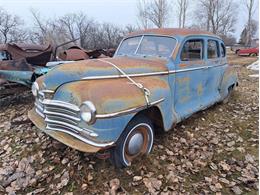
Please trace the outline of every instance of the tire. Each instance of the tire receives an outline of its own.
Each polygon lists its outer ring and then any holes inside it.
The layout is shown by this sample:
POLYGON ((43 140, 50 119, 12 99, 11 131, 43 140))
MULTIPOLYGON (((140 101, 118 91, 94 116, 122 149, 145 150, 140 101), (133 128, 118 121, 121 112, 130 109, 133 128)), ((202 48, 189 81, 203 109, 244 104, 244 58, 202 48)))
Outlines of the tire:
POLYGON ((239 54, 239 49, 235 51, 235 54, 239 54))
POLYGON ((257 56, 257 53, 251 53, 250 56, 253 57, 257 56))
POLYGON ((154 129, 152 123, 150 119, 142 115, 140 115, 130 121, 118 140, 115 147, 111 149, 111 151, 110 160, 113 165, 118 168, 123 168, 131 165, 132 162, 138 157, 149 154, 151 151, 153 143, 154 135, 154 129))
POLYGON ((222 101, 223 104, 227 104, 228 103, 233 91, 234 87, 233 85, 229 87, 228 90, 228 94, 227 95, 222 101))

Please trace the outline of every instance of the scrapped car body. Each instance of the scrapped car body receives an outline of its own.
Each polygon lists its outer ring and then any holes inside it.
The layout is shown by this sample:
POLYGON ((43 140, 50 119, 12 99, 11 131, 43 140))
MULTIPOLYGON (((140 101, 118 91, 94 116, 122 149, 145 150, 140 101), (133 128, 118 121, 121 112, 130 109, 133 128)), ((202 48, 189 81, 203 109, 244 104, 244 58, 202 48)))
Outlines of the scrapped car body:
POLYGON ((36 98, 35 106, 29 113, 29 117, 37 127, 55 139, 71 147, 84 152, 93 153, 106 150, 110 152, 110 158, 113 164, 119 167, 129 166, 136 158, 151 151, 153 143, 154 133, 156 129, 170 130, 178 123, 189 116, 218 102, 227 100, 232 90, 237 84, 237 76, 232 66, 227 64, 225 45, 220 38, 208 32, 183 29, 151 29, 133 33, 124 38, 118 48, 113 58, 106 58, 80 61, 70 65, 66 64, 56 67, 45 75, 37 79, 32 88, 32 92, 36 98))
POLYGON ((87 51, 82 48, 77 46, 73 46, 59 53, 59 58, 57 61, 56 56, 57 48, 66 44, 71 43, 70 41, 57 46, 54 50, 52 45, 19 44, 14 43, 2 44, 0 46, 0 79, 3 80, 22 84, 23 85, 30 86, 38 77, 47 73, 55 65, 59 65, 65 63, 70 63, 71 61, 75 61, 96 58, 108 57, 112 57, 113 53, 112 50, 101 50, 103 49, 95 50, 91 50, 87 51))
POLYGON ((62 60, 66 61, 71 60, 75 61, 82 60, 90 59, 101 58, 112 57, 114 54, 115 50, 113 49, 106 49, 108 50, 103 49, 87 50, 78 46, 72 46, 67 49, 59 54, 59 58, 62 60))
POLYGON ((52 45, 47 45, 43 46, 31 44, 21 44, 10 43, 6 44, 0 44, 0 78, 8 81, 15 82, 25 85, 29 86, 37 75, 41 75, 46 73, 49 68, 46 68, 45 65, 51 59, 52 55, 52 45))

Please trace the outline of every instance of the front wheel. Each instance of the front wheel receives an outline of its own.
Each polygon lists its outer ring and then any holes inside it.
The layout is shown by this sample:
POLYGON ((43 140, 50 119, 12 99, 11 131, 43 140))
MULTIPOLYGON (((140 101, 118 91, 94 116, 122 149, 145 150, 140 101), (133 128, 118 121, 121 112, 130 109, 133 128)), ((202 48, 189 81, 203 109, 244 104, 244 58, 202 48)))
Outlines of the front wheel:
POLYGON ((152 123, 150 119, 144 116, 138 116, 131 121, 130 121, 126 128, 118 140, 115 147, 111 150, 110 161, 118 168, 120 168, 130 166, 133 161, 139 157, 145 155, 149 154, 152 148, 154 135, 153 132, 154 132, 152 123))

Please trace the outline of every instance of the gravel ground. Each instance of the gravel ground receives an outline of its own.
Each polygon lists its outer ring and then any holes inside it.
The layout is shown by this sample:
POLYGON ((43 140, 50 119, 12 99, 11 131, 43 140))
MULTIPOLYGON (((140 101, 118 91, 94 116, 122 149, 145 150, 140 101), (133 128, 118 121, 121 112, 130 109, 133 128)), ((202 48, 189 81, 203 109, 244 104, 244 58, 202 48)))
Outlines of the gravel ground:
POLYGON ((131 166, 122 170, 116 169, 106 160, 101 160, 92 155, 88 155, 69 148, 42 133, 37 131, 27 117, 27 111, 33 107, 33 98, 29 91, 25 91, 14 98, 6 99, 0 110, 0 194, 113 194, 219 194, 258 194, 258 120, 259 111, 258 100, 258 79, 247 76, 255 73, 247 70, 245 65, 253 62, 257 58, 236 57, 230 54, 229 63, 238 65, 236 67, 239 74, 239 85, 230 100, 229 104, 218 104, 204 111, 197 113, 177 126, 172 131, 162 134, 156 135, 153 151, 149 156, 139 160, 131 166))

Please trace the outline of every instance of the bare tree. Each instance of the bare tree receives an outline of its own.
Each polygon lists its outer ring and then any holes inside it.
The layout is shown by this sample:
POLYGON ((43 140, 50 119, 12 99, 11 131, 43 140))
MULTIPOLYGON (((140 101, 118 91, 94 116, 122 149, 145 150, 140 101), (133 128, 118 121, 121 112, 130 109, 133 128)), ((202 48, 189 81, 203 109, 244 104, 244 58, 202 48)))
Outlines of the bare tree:
POLYGON ((197 6, 197 8, 195 14, 197 18, 196 22, 199 24, 196 26, 200 26, 205 30, 213 32, 215 34, 222 35, 226 35, 229 33, 234 31, 234 27, 236 20, 236 6, 233 0, 199 0, 197 6))
POLYGON ((187 12, 188 6, 188 0, 177 0, 177 5, 178 11, 177 9, 178 19, 178 27, 180 28, 184 28, 185 26, 187 12))
POLYGON ((226 46, 231 46, 235 44, 236 42, 236 37, 234 35, 230 34, 228 35, 222 35, 221 37, 224 42, 226 46))
POLYGON ((125 26, 123 30, 123 34, 128 34, 139 30, 139 28, 133 25, 128 24, 128 25, 125 26))
POLYGON ((27 39, 27 35, 25 31, 22 28, 23 21, 18 17, 19 16, 9 14, 8 12, 0 8, 0 41, 4 43, 17 41, 15 42, 21 42, 27 39))
POLYGON ((57 26, 54 21, 49 20, 47 21, 43 19, 42 18, 39 12, 36 10, 30 9, 31 13, 34 20, 34 30, 31 30, 30 32, 31 38, 31 42, 35 43, 44 44, 48 43, 57 44, 59 43, 58 39, 56 39, 55 34, 56 34, 57 26))
POLYGON ((255 10, 254 9, 255 4, 255 0, 243 0, 244 5, 245 5, 248 17, 247 23, 246 26, 246 37, 245 44, 250 46, 252 41, 253 34, 252 33, 252 26, 253 26, 252 22, 252 18, 255 10))
POLYGON ((138 6, 138 17, 141 22, 143 28, 148 28, 150 22, 154 25, 159 28, 161 28, 165 26, 169 18, 170 9, 170 5, 168 2, 168 0, 152 0, 150 1, 140 0, 138 6))
POLYGON ((145 29, 149 28, 151 26, 150 21, 148 17, 147 6, 148 8, 148 1, 146 0, 139 0, 137 6, 138 11, 137 15, 139 22, 139 24, 138 24, 140 28, 145 29))
POLYGON ((258 29, 258 23, 257 21, 252 19, 250 23, 251 23, 250 26, 250 32, 251 36, 249 36, 248 25, 245 26, 240 35, 240 38, 239 43, 245 45, 252 46, 252 39, 255 35, 258 29), (248 43, 250 42, 250 44, 248 43), (249 40, 250 38, 250 41, 249 40))
POLYGON ((104 23, 101 28, 101 30, 103 33, 103 48, 113 48, 117 47, 117 46, 122 38, 123 37, 123 33, 122 29, 121 29, 114 25, 109 23, 104 23))
POLYGON ((87 47, 87 43, 86 42, 91 30, 91 29, 94 25, 94 20, 88 18, 84 13, 80 12, 81 13, 73 14, 68 14, 60 18, 59 21, 60 24, 64 30, 68 38, 68 39, 73 40, 79 38, 80 44, 83 47, 87 47))
POLYGON ((147 13, 148 11, 148 17, 151 22, 157 27, 160 28, 164 27, 168 20, 169 16, 170 6, 167 0, 154 0, 149 4, 148 8, 147 13))

